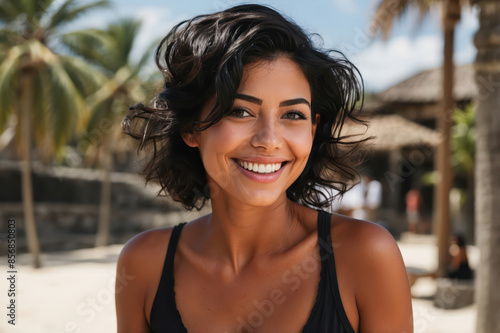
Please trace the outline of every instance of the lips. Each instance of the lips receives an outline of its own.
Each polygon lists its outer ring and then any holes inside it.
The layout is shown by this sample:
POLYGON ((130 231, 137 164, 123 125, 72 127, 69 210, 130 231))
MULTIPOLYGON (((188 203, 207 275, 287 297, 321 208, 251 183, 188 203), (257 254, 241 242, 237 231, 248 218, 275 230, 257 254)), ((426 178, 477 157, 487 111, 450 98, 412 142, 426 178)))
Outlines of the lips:
POLYGON ((249 161, 234 159, 235 162, 245 169, 254 172, 261 174, 266 174, 278 171, 285 163, 286 165, 286 161, 282 162, 274 163, 265 163, 267 164, 249 161))
POLYGON ((259 163, 255 162, 256 158, 251 160, 247 160, 234 158, 231 159, 237 166, 240 171, 248 178, 254 181, 261 183, 269 183, 273 182, 279 178, 284 168, 289 162, 282 159, 263 157, 265 158, 257 158, 261 161, 264 160, 274 162, 272 163, 259 163))

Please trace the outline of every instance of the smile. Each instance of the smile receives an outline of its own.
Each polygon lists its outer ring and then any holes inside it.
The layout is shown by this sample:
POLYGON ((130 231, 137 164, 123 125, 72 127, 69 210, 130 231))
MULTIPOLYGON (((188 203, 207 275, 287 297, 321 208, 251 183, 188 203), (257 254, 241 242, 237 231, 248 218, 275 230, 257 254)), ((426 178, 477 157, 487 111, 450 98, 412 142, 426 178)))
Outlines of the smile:
POLYGON ((236 160, 236 161, 239 165, 245 169, 256 173, 263 174, 267 174, 276 172, 281 169, 282 165, 284 165, 286 162, 281 163, 264 164, 248 162, 249 161, 236 160))
POLYGON ((275 163, 264 164, 234 159, 231 159, 239 169, 244 176, 253 181, 261 183, 271 183, 277 180, 280 176, 288 163, 288 161, 286 161, 275 163), (250 167, 252 168, 250 171, 250 167))

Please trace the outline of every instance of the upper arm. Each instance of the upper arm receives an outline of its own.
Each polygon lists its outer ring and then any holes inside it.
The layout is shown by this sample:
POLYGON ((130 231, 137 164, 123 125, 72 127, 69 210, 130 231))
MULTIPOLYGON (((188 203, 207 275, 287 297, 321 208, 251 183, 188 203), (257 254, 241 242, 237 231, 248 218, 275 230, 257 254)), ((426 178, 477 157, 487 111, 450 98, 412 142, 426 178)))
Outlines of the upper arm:
POLYGON ((357 235, 356 239, 358 258, 356 268, 357 277, 355 295, 359 316, 359 332, 408 333, 413 332, 413 319, 410 287, 402 256, 395 240, 387 230, 373 223, 363 222, 357 235))
POLYGON ((157 238, 159 231, 151 230, 140 234, 129 240, 122 250, 118 259, 117 266, 115 286, 115 300, 117 320, 117 333, 142 333, 151 332, 146 318, 145 303, 146 294, 151 283, 152 277, 156 274, 152 271, 152 267, 158 266, 153 264, 155 248, 159 242, 155 240, 157 238))

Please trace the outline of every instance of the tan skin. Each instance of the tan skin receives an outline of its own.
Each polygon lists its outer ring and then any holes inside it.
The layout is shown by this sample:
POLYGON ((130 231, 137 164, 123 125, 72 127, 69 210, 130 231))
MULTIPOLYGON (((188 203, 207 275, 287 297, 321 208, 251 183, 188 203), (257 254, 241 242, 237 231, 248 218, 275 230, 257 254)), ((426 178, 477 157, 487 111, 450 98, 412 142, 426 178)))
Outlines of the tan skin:
MULTIPOLYGON (((199 149, 210 185, 212 213, 187 224, 182 232, 175 257, 174 274, 177 307, 188 332, 237 332, 242 322, 249 323, 249 315, 258 310, 257 304, 267 301, 275 302, 272 312, 267 314, 259 325, 252 327, 254 332, 301 332, 310 314, 317 295, 320 270, 319 251, 317 240, 317 211, 295 203, 286 198, 286 189, 299 177, 307 162, 319 117, 312 125, 310 105, 311 99, 309 84, 299 67, 286 57, 245 67, 243 80, 238 92, 242 97, 235 100, 238 111, 201 133, 183 135, 186 144, 199 149), (279 157, 288 161, 278 179, 270 183, 260 183, 245 177, 232 160, 251 156, 279 157), (307 118, 298 117, 297 111, 307 118), (293 105, 282 101, 295 101, 293 105)), ((344 309, 355 332, 413 332, 411 298, 406 271, 396 242, 385 229, 373 223, 355 220, 339 215, 333 215, 331 228, 339 288, 344 309)), ((141 233, 126 244, 118 261, 117 273, 134 277, 125 286, 117 278, 116 308, 119 333, 148 332, 151 309, 159 282, 172 228, 161 228, 141 233)), ((202 111, 202 118, 207 115, 213 104, 210 100, 202 111)))

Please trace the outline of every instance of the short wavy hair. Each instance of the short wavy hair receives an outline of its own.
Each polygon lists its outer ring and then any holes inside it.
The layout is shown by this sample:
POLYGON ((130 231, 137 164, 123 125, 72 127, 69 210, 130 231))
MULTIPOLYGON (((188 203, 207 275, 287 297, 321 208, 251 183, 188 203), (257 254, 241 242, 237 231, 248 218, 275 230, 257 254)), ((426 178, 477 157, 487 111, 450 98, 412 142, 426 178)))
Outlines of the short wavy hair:
POLYGON ((198 149, 190 147, 183 141, 181 134, 185 131, 203 131, 216 123, 230 111, 242 78, 243 66, 264 60, 271 61, 280 57, 286 57, 297 63, 305 75, 311 88, 311 107, 313 124, 317 113, 321 115, 313 142, 311 153, 302 174, 287 190, 287 197, 295 202, 323 209, 332 203, 333 197, 325 194, 320 187, 335 189, 340 197, 350 186, 350 181, 359 176, 354 167, 359 163, 354 154, 365 140, 355 140, 352 135, 342 135, 342 125, 348 120, 364 123, 353 114, 358 100, 362 106, 363 94, 363 81, 357 68, 338 51, 323 50, 315 46, 310 36, 292 21, 271 8, 259 5, 240 5, 214 14, 197 16, 176 25, 157 47, 155 54, 156 63, 164 77, 163 91, 157 96, 152 107, 139 104, 129 107, 129 112, 122 122, 124 132, 139 141, 138 150, 144 149, 150 153, 143 173, 147 182, 152 181, 158 182, 161 187, 159 195, 164 194, 181 203, 186 210, 201 209, 211 197, 205 171, 198 149), (204 121, 199 120, 203 105, 214 96, 216 104, 204 121))

